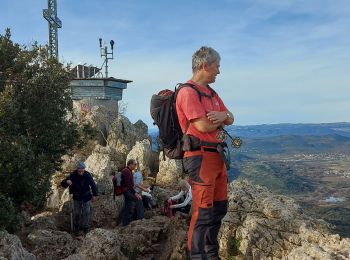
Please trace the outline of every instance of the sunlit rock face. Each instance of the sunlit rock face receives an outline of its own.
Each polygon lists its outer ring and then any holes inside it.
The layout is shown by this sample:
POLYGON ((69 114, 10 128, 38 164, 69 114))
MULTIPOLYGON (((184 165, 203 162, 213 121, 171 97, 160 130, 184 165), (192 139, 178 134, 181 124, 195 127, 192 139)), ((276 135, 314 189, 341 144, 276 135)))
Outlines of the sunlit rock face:
POLYGON ((21 242, 18 236, 10 234, 6 231, 0 231, 0 259, 20 259, 31 260, 35 260, 37 259, 34 255, 30 253, 24 248, 23 247, 21 242))
POLYGON ((228 212, 223 221, 219 236, 221 250, 221 254, 226 257, 236 255, 240 255, 250 259, 342 259, 346 259, 350 257, 350 239, 342 239, 337 235, 332 235, 327 232, 327 225, 323 221, 310 218, 304 215, 300 207, 291 199, 285 196, 274 195, 265 188, 253 185, 246 181, 230 183, 229 194, 229 205, 228 212))
POLYGON ((156 180, 157 184, 167 187, 172 187, 177 186, 178 180, 182 177, 183 173, 183 168, 182 161, 180 160, 170 159, 166 157, 164 161, 163 152, 160 152, 159 157, 159 171, 157 175, 156 180))
POLYGON ((141 171, 146 168, 150 168, 151 162, 151 158, 152 154, 151 149, 151 144, 149 139, 144 139, 144 140, 136 142, 132 149, 128 154, 126 160, 127 162, 129 159, 133 159, 137 161, 138 168, 136 169, 141 171))

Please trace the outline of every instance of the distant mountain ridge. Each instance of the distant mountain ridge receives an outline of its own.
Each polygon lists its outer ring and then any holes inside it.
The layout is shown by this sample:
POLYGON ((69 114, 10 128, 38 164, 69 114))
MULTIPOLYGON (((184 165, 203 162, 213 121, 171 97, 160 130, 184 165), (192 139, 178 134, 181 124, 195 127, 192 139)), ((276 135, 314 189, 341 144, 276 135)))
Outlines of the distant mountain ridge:
POLYGON ((306 136, 310 135, 317 136, 332 135, 334 134, 343 136, 350 137, 350 123, 346 122, 341 122, 339 123, 333 123, 311 124, 267 124, 261 125, 239 126, 235 126, 235 125, 227 127, 226 128, 229 132, 236 136, 253 138, 260 137, 286 136, 289 135, 306 136))
MULTIPOLYGON (((338 123, 331 123, 309 124, 291 124, 287 123, 275 124, 250 125, 244 126, 240 126, 234 125, 226 127, 227 131, 237 136, 248 137, 269 137, 273 136, 294 135, 329 135, 336 134, 348 137, 350 137, 350 122, 340 122, 338 123)), ((156 128, 149 129, 149 134, 152 136, 158 136, 158 129, 156 128)))
MULTIPOLYGON (((315 153, 330 151, 344 151, 348 153, 350 149, 350 123, 346 122, 342 122, 338 123, 306 124, 271 124, 244 126, 237 126, 233 125, 225 128, 233 136, 238 136, 242 139, 244 144, 242 148, 244 152, 262 153, 271 154, 281 153, 294 151, 295 152, 317 152, 315 153)), ((152 137, 152 146, 155 151, 157 146, 158 129, 151 129, 148 134, 152 137)))
POLYGON ((240 149, 243 153, 252 155, 253 154, 267 155, 278 154, 286 154, 309 153, 317 154, 322 153, 343 153, 350 154, 350 137, 340 135, 336 134, 330 134, 326 135, 284 135, 260 137, 242 137, 244 146, 240 149))

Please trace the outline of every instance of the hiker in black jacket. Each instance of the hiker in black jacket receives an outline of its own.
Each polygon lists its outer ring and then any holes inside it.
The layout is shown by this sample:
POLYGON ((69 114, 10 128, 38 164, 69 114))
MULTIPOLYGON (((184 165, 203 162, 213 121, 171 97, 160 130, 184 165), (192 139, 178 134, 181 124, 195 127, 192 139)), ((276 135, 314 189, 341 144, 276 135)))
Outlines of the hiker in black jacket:
POLYGON ((75 235, 78 235, 80 229, 83 229, 85 235, 89 230, 91 210, 91 201, 94 202, 97 195, 97 188, 91 174, 87 171, 85 171, 85 166, 84 162, 79 161, 77 164, 77 169, 73 172, 61 182, 61 186, 65 188, 69 187, 70 191, 70 194, 73 194, 74 207, 73 212, 73 230, 75 235))

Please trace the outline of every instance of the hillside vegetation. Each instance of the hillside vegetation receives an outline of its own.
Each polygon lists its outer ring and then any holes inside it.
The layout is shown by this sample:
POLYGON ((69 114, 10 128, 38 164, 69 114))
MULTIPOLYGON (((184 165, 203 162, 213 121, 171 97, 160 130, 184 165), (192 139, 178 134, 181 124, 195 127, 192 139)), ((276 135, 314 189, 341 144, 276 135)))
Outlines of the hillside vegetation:
POLYGON ((0 35, 0 229, 6 228, 11 231, 17 227, 17 212, 25 209, 33 212, 43 206, 46 201, 46 194, 50 188, 50 179, 53 173, 60 167, 62 155, 66 154, 76 145, 83 142, 80 138, 80 131, 72 116, 68 117, 72 110, 72 103, 69 85, 70 77, 67 69, 55 60, 49 58, 47 48, 36 44, 26 47, 12 42, 10 30, 8 28, 4 35, 0 35))

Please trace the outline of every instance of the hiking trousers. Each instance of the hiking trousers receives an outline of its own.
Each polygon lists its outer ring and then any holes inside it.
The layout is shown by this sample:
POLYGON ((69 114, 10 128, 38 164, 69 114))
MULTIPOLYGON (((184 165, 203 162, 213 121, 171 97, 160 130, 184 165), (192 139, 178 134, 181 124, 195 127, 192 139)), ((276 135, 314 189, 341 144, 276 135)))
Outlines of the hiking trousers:
POLYGON ((124 194, 125 202, 123 211, 122 216, 122 225, 126 226, 127 225, 131 222, 133 214, 132 210, 133 208, 133 203, 135 203, 136 217, 137 220, 143 219, 144 217, 144 209, 142 200, 137 199, 130 191, 127 191, 122 194, 124 194))
POLYGON ((84 202, 82 199, 81 201, 77 200, 73 200, 74 204, 73 213, 73 223, 74 231, 78 231, 81 229, 85 230, 89 230, 90 225, 91 209, 91 200, 84 202))
POLYGON ((202 149, 201 154, 183 158, 185 172, 189 175, 192 192, 192 201, 193 211, 190 225, 188 233, 188 248, 192 259, 209 259, 218 257, 219 245, 217 240, 217 236, 220 228, 222 219, 227 214, 227 174, 226 167, 219 153, 211 151, 205 151, 202 149))

